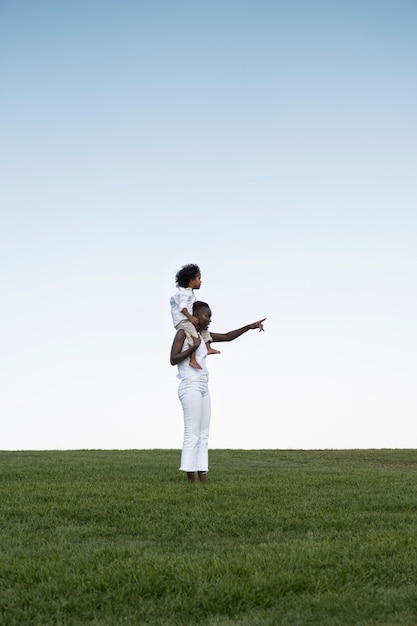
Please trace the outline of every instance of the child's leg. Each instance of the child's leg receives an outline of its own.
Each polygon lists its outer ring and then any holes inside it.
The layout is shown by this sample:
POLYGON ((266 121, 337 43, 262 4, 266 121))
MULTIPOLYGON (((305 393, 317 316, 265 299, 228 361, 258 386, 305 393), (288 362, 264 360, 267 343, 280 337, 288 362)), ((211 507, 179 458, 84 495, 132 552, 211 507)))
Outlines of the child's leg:
POLYGON ((202 369, 202 368, 198 362, 197 363, 195 352, 191 354, 190 357, 189 365, 197 369, 202 369))
POLYGON ((214 350, 216 349, 211 348, 211 342, 206 342, 207 352, 209 354, 219 354, 222 353, 218 350, 214 350))
MULTIPOLYGON (((197 331, 193 324, 187 320, 180 323, 183 329, 189 342, 192 343, 194 339, 198 337, 197 331)), ((190 356, 190 360, 189 365, 197 369, 202 369, 202 368, 196 359, 196 354, 194 351, 190 356)))
POLYGON ((211 347, 211 337, 208 331, 206 330, 205 330, 200 333, 202 337, 205 342, 208 354, 220 354, 220 351, 216 350, 211 347))

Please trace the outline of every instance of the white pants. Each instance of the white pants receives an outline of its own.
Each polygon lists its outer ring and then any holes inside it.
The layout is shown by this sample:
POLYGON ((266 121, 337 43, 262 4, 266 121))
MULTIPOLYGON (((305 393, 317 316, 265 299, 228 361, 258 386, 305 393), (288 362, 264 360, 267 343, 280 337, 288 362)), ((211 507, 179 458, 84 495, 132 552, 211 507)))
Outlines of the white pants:
POLYGON ((208 443, 211 412, 211 403, 208 385, 208 377, 203 375, 187 379, 181 381, 178 391, 178 395, 182 405, 184 418, 184 436, 180 470, 188 472, 202 471, 204 472, 208 471, 208 443))

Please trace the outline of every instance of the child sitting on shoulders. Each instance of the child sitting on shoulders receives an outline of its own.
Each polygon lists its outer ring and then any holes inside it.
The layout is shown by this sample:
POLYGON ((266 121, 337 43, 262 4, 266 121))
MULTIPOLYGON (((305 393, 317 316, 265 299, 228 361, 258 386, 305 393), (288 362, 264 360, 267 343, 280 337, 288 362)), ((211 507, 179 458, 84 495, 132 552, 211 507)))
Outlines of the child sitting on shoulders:
MULTIPOLYGON (((186 264, 176 273, 176 278, 177 292, 170 298, 171 311, 174 327, 178 330, 183 329, 189 341, 193 342, 193 338, 198 338, 198 333, 195 326, 199 321, 192 313, 193 303, 197 300, 193 289, 199 289, 201 285, 201 273, 199 267, 194 264, 186 264)), ((220 352, 211 348, 211 338, 207 329, 200 333, 206 345, 208 354, 219 354, 220 352)), ((189 365, 197 369, 202 369, 196 359, 194 351, 190 357, 189 365)))

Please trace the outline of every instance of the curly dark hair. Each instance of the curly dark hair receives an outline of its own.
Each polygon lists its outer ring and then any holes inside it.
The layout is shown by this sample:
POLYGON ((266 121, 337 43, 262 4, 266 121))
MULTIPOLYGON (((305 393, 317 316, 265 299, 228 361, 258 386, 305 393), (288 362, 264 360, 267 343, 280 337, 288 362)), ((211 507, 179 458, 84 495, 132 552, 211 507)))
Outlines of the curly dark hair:
POLYGON ((195 264, 187 264, 182 267, 177 273, 175 278, 177 286, 187 288, 191 280, 197 276, 200 272, 200 268, 195 264))

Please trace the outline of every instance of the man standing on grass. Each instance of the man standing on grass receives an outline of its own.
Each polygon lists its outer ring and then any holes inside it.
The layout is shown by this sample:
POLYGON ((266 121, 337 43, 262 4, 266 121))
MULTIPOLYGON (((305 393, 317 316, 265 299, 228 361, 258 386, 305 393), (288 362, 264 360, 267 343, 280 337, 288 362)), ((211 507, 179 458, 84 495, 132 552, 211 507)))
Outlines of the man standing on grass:
MULTIPOLYGON (((184 418, 184 434, 180 470, 187 472, 188 482, 195 482, 195 475, 197 471, 200 482, 206 482, 206 474, 208 470, 208 444, 211 410, 210 395, 208 385, 208 372, 206 363, 207 349, 205 343, 201 339, 201 332, 206 331, 211 323, 211 311, 209 305, 203 302, 198 301, 193 304, 193 314, 198 320, 196 327, 199 336, 192 342, 187 338, 183 329, 179 329, 175 335, 171 349, 170 362, 178 367, 178 372, 177 376, 180 380, 178 395, 182 405, 184 418), (190 357, 194 352, 201 369, 197 369, 189 366, 190 357)), ((252 329, 264 330, 263 323, 266 317, 256 322, 226 333, 210 333, 212 342, 224 342, 233 340, 252 329)))

